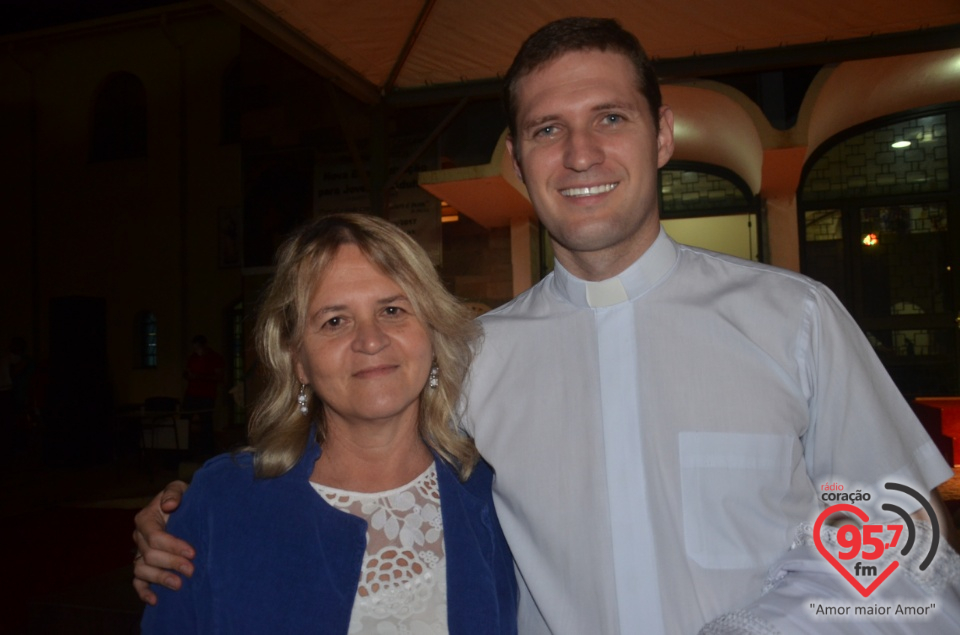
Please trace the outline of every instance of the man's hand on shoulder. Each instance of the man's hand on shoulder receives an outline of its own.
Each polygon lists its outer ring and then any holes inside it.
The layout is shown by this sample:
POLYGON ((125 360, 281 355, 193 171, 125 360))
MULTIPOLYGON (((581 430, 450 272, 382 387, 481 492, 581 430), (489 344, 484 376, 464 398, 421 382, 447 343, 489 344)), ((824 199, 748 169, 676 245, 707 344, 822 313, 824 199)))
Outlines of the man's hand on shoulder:
POLYGON ((156 605, 157 597, 150 588, 151 583, 159 584, 173 590, 179 590, 182 583, 179 574, 189 577, 193 575, 193 565, 191 560, 196 554, 191 545, 165 532, 169 515, 176 510, 188 485, 182 481, 173 481, 135 516, 135 527, 133 538, 137 551, 134 561, 134 575, 133 586, 142 601, 152 605, 156 605))

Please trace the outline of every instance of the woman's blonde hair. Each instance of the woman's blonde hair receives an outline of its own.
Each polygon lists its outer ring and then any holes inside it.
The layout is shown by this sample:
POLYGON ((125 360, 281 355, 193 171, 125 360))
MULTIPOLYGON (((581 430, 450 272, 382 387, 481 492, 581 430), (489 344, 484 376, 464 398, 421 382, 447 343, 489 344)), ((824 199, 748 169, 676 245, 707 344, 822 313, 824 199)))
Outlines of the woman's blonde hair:
POLYGON ((426 253, 413 239, 391 223, 373 216, 347 213, 322 216, 300 228, 278 249, 276 271, 265 292, 256 325, 256 344, 261 363, 266 372, 266 384, 248 424, 248 439, 255 456, 255 470, 259 477, 277 477, 292 468, 304 453, 312 423, 316 424, 317 441, 323 444, 326 432, 323 407, 315 393, 307 387, 309 416, 302 415, 296 400, 301 386, 295 372, 294 355, 302 339, 310 296, 341 245, 354 244, 372 263, 401 287, 430 335, 440 382, 436 389, 425 387, 420 396, 419 433, 427 445, 466 479, 480 457, 472 440, 456 425, 456 411, 472 354, 472 345, 481 332, 467 308, 446 290, 426 253))

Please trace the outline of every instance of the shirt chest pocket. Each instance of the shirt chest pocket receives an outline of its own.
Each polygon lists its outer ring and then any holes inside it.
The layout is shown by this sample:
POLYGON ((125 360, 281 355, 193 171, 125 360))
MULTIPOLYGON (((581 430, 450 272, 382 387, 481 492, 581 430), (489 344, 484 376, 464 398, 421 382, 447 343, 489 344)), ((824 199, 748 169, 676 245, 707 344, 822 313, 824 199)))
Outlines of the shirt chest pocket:
POLYGON ((765 434, 699 432, 684 432, 679 435, 679 449, 684 540, 688 556, 702 567, 709 569, 737 569, 767 566, 789 546, 788 535, 793 523, 781 506, 790 495, 793 447, 799 441, 792 436, 765 434))

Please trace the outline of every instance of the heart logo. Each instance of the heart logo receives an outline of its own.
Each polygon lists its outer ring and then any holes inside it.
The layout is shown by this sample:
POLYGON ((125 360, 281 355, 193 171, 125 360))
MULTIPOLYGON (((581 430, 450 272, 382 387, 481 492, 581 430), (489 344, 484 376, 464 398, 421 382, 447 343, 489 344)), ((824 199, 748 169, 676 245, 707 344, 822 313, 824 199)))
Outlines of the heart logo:
POLYGON ((850 504, 838 504, 825 509, 818 517, 815 524, 813 533, 816 547, 820 553, 865 599, 876 590, 899 565, 899 561, 894 560, 866 587, 826 548, 821 539, 821 529, 825 520, 834 513, 844 512, 852 514, 859 518, 865 526, 869 520, 869 516, 864 511, 850 504))

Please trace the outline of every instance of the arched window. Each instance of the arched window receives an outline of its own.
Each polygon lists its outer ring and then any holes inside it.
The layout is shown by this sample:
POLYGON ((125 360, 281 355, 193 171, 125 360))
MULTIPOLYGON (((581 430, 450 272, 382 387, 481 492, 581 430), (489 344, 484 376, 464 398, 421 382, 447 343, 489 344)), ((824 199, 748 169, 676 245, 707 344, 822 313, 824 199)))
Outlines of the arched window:
POLYGON ((960 167, 949 162, 950 146, 960 140, 960 108, 943 107, 912 112, 859 126, 832 138, 812 155, 803 172, 798 199, 802 272, 829 285, 853 315, 902 391, 908 396, 958 394, 957 310, 958 286, 955 257, 960 246, 960 228, 949 221, 960 212, 960 167))
POLYGON ((147 114, 145 89, 140 79, 131 73, 122 72, 111 75, 106 79, 98 92, 93 105, 90 139, 89 158, 91 162, 109 161, 142 157, 147 156, 147 114))
POLYGON ((755 211, 757 203, 745 183, 734 174, 715 166, 690 162, 672 162, 660 171, 661 213, 662 218, 677 218, 708 215, 718 215, 748 211, 755 211))
POLYGON ((153 369, 158 367, 158 338, 157 319, 155 313, 148 311, 142 311, 137 315, 136 332, 138 347, 138 364, 140 368, 149 369, 153 369))
POLYGON ((744 181, 731 171, 705 163, 672 161, 660 171, 661 220, 668 234, 680 242, 690 244, 752 260, 761 260, 763 255, 758 224, 760 204, 744 181))

